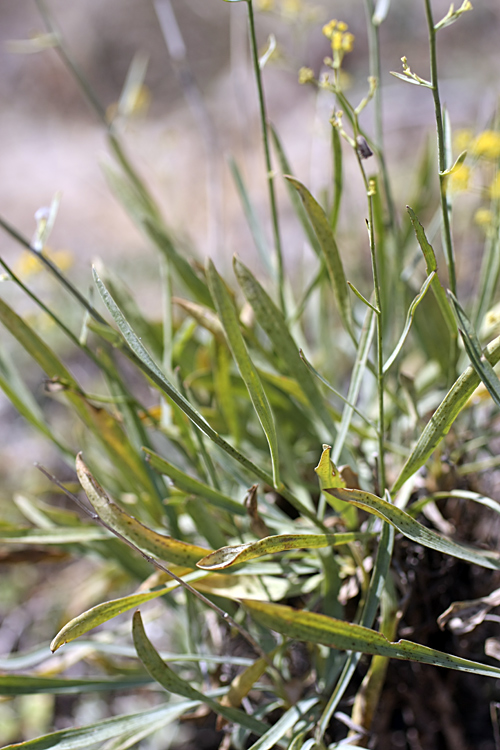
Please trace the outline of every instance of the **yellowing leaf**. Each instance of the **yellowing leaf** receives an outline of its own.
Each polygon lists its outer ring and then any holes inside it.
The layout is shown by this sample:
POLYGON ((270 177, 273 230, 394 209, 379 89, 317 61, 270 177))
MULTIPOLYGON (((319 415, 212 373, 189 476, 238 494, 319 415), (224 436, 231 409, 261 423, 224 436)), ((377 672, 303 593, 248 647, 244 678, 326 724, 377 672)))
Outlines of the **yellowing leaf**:
POLYGON ((182 566, 193 568, 198 560, 205 556, 210 551, 205 548, 186 543, 161 534, 150 529, 120 508, 107 494, 92 475, 86 466, 79 453, 76 460, 77 476, 91 504, 99 516, 112 530, 116 530, 126 539, 141 549, 161 560, 166 560, 182 566))

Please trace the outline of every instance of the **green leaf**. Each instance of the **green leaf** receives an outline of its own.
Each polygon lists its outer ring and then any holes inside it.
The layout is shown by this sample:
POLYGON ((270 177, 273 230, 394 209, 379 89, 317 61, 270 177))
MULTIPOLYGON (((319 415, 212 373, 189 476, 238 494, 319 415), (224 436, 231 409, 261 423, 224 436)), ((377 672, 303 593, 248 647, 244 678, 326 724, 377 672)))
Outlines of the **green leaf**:
POLYGON ((328 488, 345 487, 345 482, 342 478, 337 468, 330 457, 331 446, 323 445, 323 448, 319 463, 314 469, 318 477, 319 483, 321 490, 324 490, 328 488))
MULTIPOLYGON (((400 489, 405 482, 425 463, 443 438, 449 431, 458 415, 474 392, 480 382, 480 378, 472 366, 469 366, 455 382, 428 422, 417 443, 403 467, 391 491, 393 493, 400 489)), ((493 366, 500 361, 500 335, 486 347, 484 353, 488 362, 493 366)))
POLYGON ((335 441, 333 449, 333 457, 335 461, 339 461, 350 427, 355 405, 358 399, 366 367, 375 329, 375 313, 368 308, 363 324, 356 355, 356 359, 352 370, 350 383, 342 415, 341 422, 335 441))
MULTIPOLYGON (((101 296, 131 350, 129 357, 148 377, 156 386, 172 400, 197 427, 230 456, 237 461, 250 472, 269 484, 273 484, 273 478, 266 472, 252 462, 220 436, 190 403, 172 384, 151 357, 126 320, 95 270, 93 269, 94 278, 101 296)), ((297 507, 301 506, 298 500, 288 493, 287 498, 297 507)))
POLYGON ((317 237, 327 266, 330 278, 337 300, 341 317, 347 331, 352 334, 353 328, 352 313, 349 292, 342 263, 332 229, 324 211, 305 186, 293 177, 287 176, 285 177, 297 190, 305 208, 317 237))
POLYGON ((245 297, 255 313, 257 321, 269 338, 275 351, 283 361, 286 374, 296 380, 316 413, 330 433, 334 433, 336 429, 327 409, 323 398, 316 385, 314 379, 301 360, 298 347, 288 329, 283 315, 250 271, 238 258, 234 257, 233 261, 234 271, 245 297))
POLYGON ((279 466, 277 438, 273 414, 256 368, 250 357, 240 329, 238 320, 234 306, 230 296, 212 261, 209 261, 207 271, 210 289, 218 314, 224 329, 228 344, 247 388, 255 410, 267 439, 271 455, 273 471, 273 483, 275 487, 279 487, 279 466))
POLYGON ((452 302, 460 333, 468 356, 474 369, 484 384, 496 404, 500 406, 500 381, 494 369, 484 354, 475 330, 457 299, 453 293, 449 290, 448 295, 452 302))
POLYGON ((405 325, 403 331, 397 344, 391 355, 389 357, 383 367, 383 373, 385 374, 389 369, 396 359, 402 348, 405 342, 410 330, 414 315, 418 306, 424 297, 437 272, 433 271, 425 280, 418 294, 413 300, 409 307, 405 325))
POLYGON ((282 715, 265 734, 250 747, 249 750, 270 750, 276 746, 285 734, 295 726, 320 700, 318 697, 314 697, 301 700, 282 715))
POLYGON ((460 154, 455 161, 453 165, 449 168, 440 173, 441 176, 448 176, 453 174, 458 171, 464 162, 467 155, 467 151, 465 150, 460 153, 460 154))
POLYGON ((159 559, 168 561, 186 567, 194 568, 196 562, 210 552, 210 550, 180 541, 158 533, 149 528, 127 513, 110 498, 105 491, 94 478, 83 461, 79 453, 76 460, 76 469, 79 480, 93 508, 105 524, 118 532, 126 539, 136 546, 159 559))
POLYGON ((0 675, 0 696, 11 696, 49 693, 54 695, 71 694, 81 694, 90 692, 118 690, 127 690, 150 683, 150 678, 141 676, 125 678, 101 680, 56 678, 30 675, 0 675))
POLYGON ((270 249, 263 228, 253 205, 251 201, 242 176, 234 159, 230 157, 229 162, 229 167, 238 192, 245 216, 255 245, 258 251, 259 256, 267 275, 273 278, 274 273, 270 259, 270 249))
POLYGON ((8 529, 0 528, 0 538, 4 544, 51 545, 63 546, 69 544, 86 543, 92 541, 109 540, 113 536, 105 529, 89 525, 81 525, 77 527, 59 527, 47 529, 42 529, 19 527, 10 528, 8 529))
POLYGON ((150 238, 161 251, 172 265, 179 277, 200 304, 212 307, 212 302, 209 291, 205 283, 195 272, 193 268, 186 258, 177 251, 171 238, 168 234, 165 228, 150 218, 144 219, 144 227, 146 232, 150 238))
POLYGON ((432 290, 444 319, 452 335, 456 335, 456 326, 452 311, 444 289, 437 275, 438 268, 434 250, 428 241, 423 227, 415 213, 408 205, 407 210, 418 242, 424 256, 428 276, 435 272, 431 285, 432 290))
POLYGON ((242 600, 242 604, 254 620, 262 625, 293 639, 310 643, 320 643, 335 649, 373 654, 399 659, 414 661, 495 678, 500 677, 500 669, 458 657, 405 640, 390 642, 382 634, 363 626, 332 618, 318 613, 294 609, 287 606, 249 600, 242 600))
MULTIPOLYGON (((322 255, 321 247, 297 192, 288 179, 286 183, 289 197, 293 208, 303 228, 309 243, 316 254, 320 259, 322 255)), ((271 124, 270 128, 273 141, 280 166, 280 169, 283 176, 288 175, 293 175, 293 171, 288 160, 283 148, 281 141, 275 128, 271 124)))
POLYGON ((368 533, 352 533, 324 534, 287 534, 271 536, 256 541, 234 546, 223 547, 208 555, 197 563, 197 567, 207 570, 218 570, 262 556, 295 549, 312 549, 339 546, 358 540, 365 540, 372 536, 368 533))
POLYGON ((133 622, 133 637, 138 656, 151 676, 163 687, 168 691, 181 695, 192 700, 197 700, 204 703, 216 713, 221 715, 230 722, 234 722, 249 729, 259 735, 267 729, 266 725, 258 720, 235 708, 223 706, 215 700, 195 689, 191 684, 180 677, 167 666, 149 640, 145 632, 140 613, 138 610, 134 615, 133 622))
POLYGON ((200 701, 183 701, 161 706, 138 713, 119 716, 75 729, 67 729, 48 734, 33 740, 6 746, 2 750, 76 750, 80 748, 95 747, 96 743, 101 742, 149 727, 154 732, 171 723, 184 713, 188 712, 198 705, 200 701))
POLYGON ((327 489, 326 492, 341 500, 348 502, 355 506, 375 515, 391 524, 407 537, 419 544, 455 557, 487 568, 500 570, 500 554, 477 549, 461 543, 453 541, 429 529, 418 522, 407 513, 391 503, 378 497, 371 493, 359 490, 341 489, 327 489))
POLYGON ((50 644, 50 648, 53 653, 66 643, 73 641, 94 628, 127 611, 170 592, 180 585, 176 582, 156 591, 130 595, 99 604, 74 618, 59 631, 50 644))
POLYGON ((169 477, 175 486, 187 494, 194 495, 203 499, 213 506, 229 512, 236 515, 246 516, 247 512, 245 508, 242 504, 183 472, 165 459, 149 449, 143 448, 148 461, 154 469, 169 477))

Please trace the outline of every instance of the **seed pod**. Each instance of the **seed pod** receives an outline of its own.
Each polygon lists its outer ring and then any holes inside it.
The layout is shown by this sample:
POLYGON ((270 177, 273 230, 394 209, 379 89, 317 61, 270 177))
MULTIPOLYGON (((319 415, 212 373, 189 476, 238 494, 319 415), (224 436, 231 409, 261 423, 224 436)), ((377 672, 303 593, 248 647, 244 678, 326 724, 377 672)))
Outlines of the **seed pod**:
POLYGON ((356 149, 358 154, 360 158, 365 159, 372 157, 373 153, 364 137, 359 134, 356 139, 356 149))

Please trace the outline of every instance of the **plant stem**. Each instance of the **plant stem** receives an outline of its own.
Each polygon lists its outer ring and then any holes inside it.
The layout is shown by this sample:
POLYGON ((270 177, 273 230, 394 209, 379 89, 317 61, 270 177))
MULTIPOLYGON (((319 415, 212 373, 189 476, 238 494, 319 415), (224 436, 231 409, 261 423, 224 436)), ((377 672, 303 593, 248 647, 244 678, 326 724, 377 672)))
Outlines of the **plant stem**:
POLYGON ((385 431, 384 402, 383 339, 383 324, 380 285, 376 255, 375 231, 374 226, 373 189, 376 189, 376 182, 367 178, 361 158, 357 155, 358 161, 365 185, 368 199, 368 210, 369 214, 367 222, 374 289, 374 298, 376 311, 377 333, 377 360, 376 369, 378 404, 378 468, 379 494, 383 495, 386 488, 384 435, 385 431))
POLYGON ((284 273, 281 240, 279 226, 277 202, 274 185, 274 173, 272 167, 269 144, 267 115, 259 61, 252 0, 247 0, 252 60, 258 93, 262 138, 263 142, 267 175, 268 189, 277 266, 277 272, 278 294, 281 310, 286 317, 284 294, 284 273))
POLYGON ((430 63, 430 79, 434 102, 437 134, 438 158, 441 208, 442 212, 444 253, 448 269, 450 290, 456 295, 456 278, 454 254, 451 233, 450 214, 446 192, 446 178, 443 174, 447 167, 446 160, 445 140, 442 111, 439 92, 437 62, 436 35, 432 13, 431 0, 424 0, 426 13, 429 37, 430 63))

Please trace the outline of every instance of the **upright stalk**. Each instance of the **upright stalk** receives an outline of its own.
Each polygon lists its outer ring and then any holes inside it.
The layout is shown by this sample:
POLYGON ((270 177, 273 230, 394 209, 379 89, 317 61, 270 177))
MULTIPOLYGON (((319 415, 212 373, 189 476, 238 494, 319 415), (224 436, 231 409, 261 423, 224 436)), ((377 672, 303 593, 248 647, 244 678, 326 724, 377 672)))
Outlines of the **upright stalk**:
POLYGON ((432 13, 431 0, 425 0, 425 6, 429 38, 430 60, 430 82, 434 100, 437 135, 440 193, 443 227, 443 236, 444 252, 449 274, 449 289, 456 295, 456 279, 455 264, 452 240, 449 210, 446 193, 446 178, 443 174, 447 168, 444 129, 442 111, 439 92, 438 80, 436 40, 436 33, 432 13))
POLYGON ((369 48, 369 56, 370 76, 376 79, 376 88, 373 96, 375 115, 375 136, 376 154, 381 170, 389 217, 389 223, 394 233, 396 229, 396 214, 389 177, 384 155, 383 118, 381 79, 380 47, 379 38, 379 26, 373 20, 375 10, 373 0, 365 0, 365 12, 367 19, 367 29, 369 48))
POLYGON ((369 180, 367 188, 369 216, 367 224, 368 232, 373 276, 375 305, 377 309, 377 381, 378 407, 378 451, 379 455, 378 466, 378 474, 379 492, 382 497, 386 488, 385 464, 384 455, 384 438, 385 428, 384 405, 384 384, 383 361, 383 327, 381 301, 380 287, 376 256, 372 184, 369 180))
POLYGON ((268 127, 266 107, 262 83, 262 79, 258 53, 252 0, 247 0, 251 50, 254 73, 257 84, 260 116, 262 137, 264 149, 268 188, 274 242, 276 255, 278 294, 281 310, 286 315, 284 295, 284 274, 282 250, 276 197, 274 185, 274 175, 271 160, 268 133, 268 127))

